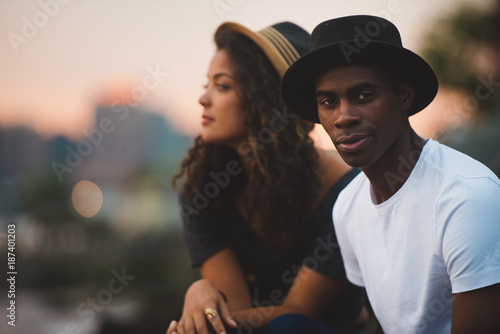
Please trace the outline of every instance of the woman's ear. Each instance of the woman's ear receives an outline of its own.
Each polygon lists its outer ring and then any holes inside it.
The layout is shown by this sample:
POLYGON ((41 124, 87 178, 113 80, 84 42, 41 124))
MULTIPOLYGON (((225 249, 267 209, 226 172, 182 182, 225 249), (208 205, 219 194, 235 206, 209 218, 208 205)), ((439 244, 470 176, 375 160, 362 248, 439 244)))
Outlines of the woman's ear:
POLYGON ((414 97, 415 91, 414 93, 414 88, 412 83, 408 81, 404 81, 400 83, 398 90, 401 100, 402 108, 404 111, 408 111, 413 103, 414 97))

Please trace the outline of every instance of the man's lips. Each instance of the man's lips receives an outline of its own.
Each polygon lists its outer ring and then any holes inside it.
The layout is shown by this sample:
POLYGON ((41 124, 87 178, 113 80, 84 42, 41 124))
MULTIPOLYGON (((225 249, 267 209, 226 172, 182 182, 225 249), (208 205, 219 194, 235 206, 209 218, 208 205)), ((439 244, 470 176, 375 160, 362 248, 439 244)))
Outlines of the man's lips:
POLYGON ((349 136, 341 137, 337 140, 336 148, 345 152, 354 152, 362 149, 366 147, 367 143, 369 142, 370 136, 368 135, 353 135, 349 136))

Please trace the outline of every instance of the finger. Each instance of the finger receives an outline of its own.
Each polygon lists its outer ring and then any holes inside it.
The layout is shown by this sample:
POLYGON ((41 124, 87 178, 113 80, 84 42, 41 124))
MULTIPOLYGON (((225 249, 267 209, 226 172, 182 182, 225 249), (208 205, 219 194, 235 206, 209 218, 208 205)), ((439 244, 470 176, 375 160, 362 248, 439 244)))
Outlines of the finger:
POLYGON ((198 314, 193 317, 194 318, 196 333, 199 334, 210 334, 209 328, 206 326, 210 326, 209 325, 205 316, 205 314, 198 314))
POLYGON ((217 334, 225 334, 226 332, 220 313, 218 313, 214 315, 210 317, 211 316, 207 316, 206 318, 213 328, 217 334))
POLYGON ((227 304, 221 302, 219 306, 220 312, 220 316, 223 322, 232 328, 237 328, 238 325, 234 319, 231 315, 229 310, 227 304))
POLYGON ((169 326, 166 332, 166 334, 173 334, 177 331, 175 331, 177 326, 177 322, 176 321, 172 321, 169 326))
POLYGON ((185 322, 182 318, 177 325, 176 330, 177 333, 180 334, 185 334, 185 322))
POLYGON ((193 318, 189 317, 190 318, 185 319, 183 330, 185 330, 181 333, 179 330, 179 334, 197 334, 196 328, 195 326, 195 322, 193 318))

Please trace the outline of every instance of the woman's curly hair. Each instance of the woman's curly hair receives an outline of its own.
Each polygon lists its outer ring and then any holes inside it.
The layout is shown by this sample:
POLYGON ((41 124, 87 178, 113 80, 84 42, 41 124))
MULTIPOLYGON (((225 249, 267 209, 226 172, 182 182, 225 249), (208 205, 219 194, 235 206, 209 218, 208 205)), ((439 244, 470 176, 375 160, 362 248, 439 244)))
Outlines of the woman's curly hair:
MULTIPOLYGON (((317 203, 320 183, 318 154, 309 135, 314 124, 296 117, 283 118, 283 114, 291 115, 286 109, 279 93, 280 77, 268 58, 256 44, 244 35, 231 32, 218 32, 214 38, 218 50, 225 50, 235 71, 236 90, 246 115, 245 123, 249 130, 248 138, 238 146, 238 152, 231 148, 205 142, 199 135, 182 162, 180 170, 171 180, 175 189, 179 178, 185 177, 181 191, 187 202, 192 204, 197 193, 203 192, 207 184, 213 181, 213 175, 226 170, 228 161, 243 167, 242 159, 247 159, 248 169, 240 168, 241 172, 237 176, 232 176, 228 185, 219 191, 199 213, 206 217, 233 204, 235 196, 243 191, 250 223, 263 240, 270 245, 283 249, 292 244, 317 203)), ((206 219, 217 225, 217 220, 206 219)))

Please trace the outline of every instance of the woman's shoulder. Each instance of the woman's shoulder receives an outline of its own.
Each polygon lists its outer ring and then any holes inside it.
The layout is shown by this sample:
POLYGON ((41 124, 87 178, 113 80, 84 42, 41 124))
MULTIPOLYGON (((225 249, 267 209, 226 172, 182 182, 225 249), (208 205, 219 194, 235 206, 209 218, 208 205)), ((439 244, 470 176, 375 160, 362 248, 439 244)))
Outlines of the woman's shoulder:
POLYGON ((316 211, 322 212, 326 212, 327 216, 331 218, 331 209, 336 200, 338 195, 360 172, 358 168, 353 168, 345 163, 336 151, 318 149, 320 170, 320 173, 322 181, 322 187, 318 199, 319 203, 316 211))
POLYGON ((332 187, 334 185, 348 172, 353 168, 345 163, 337 152, 332 150, 328 150, 317 148, 317 150, 319 157, 319 171, 322 182, 322 193, 326 194, 332 187))

